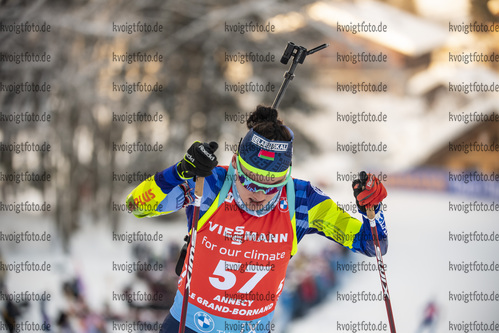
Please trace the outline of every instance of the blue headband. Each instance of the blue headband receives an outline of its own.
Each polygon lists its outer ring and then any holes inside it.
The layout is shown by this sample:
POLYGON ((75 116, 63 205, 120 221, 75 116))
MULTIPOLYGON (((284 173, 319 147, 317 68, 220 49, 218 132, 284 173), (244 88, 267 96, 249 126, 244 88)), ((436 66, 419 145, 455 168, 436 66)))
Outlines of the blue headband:
POLYGON ((292 142, 294 138, 294 133, 286 126, 291 135, 291 141, 278 141, 270 140, 257 133, 252 129, 246 134, 241 143, 239 149, 239 158, 241 163, 250 171, 260 174, 268 174, 269 172, 277 176, 285 175, 292 161, 292 152, 293 154, 292 142))

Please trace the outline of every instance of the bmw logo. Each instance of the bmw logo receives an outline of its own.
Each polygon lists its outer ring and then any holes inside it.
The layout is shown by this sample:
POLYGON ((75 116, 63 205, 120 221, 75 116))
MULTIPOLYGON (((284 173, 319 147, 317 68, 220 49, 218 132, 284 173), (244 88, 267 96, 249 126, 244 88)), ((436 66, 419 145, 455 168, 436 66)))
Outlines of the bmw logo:
POLYGON ((199 311, 201 312, 197 312, 194 316, 194 322, 197 328, 202 332, 211 332, 215 328, 215 324, 213 319, 207 313, 203 312, 199 311))
POLYGON ((286 198, 282 198, 279 203, 279 210, 283 212, 289 211, 288 210, 288 203, 286 198))

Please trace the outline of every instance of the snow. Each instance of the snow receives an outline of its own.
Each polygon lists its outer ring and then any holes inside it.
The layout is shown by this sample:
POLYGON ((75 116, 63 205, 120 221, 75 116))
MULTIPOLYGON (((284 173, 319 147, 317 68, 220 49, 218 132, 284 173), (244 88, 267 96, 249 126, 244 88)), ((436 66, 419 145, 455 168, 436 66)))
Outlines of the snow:
MULTIPOLYGON (((133 242, 113 241, 113 232, 106 221, 91 221, 85 218, 80 229, 71 240, 70 253, 65 254, 57 243, 57 233, 50 221, 36 216, 5 214, 0 223, 2 233, 9 233, 25 231, 40 233, 46 232, 52 235, 51 242, 21 242, 17 244, 13 242, 3 242, 1 252, 4 262, 8 263, 28 261, 38 263, 46 262, 52 266, 50 272, 24 272, 16 273, 8 272, 6 279, 8 293, 28 291, 41 294, 45 291, 52 296, 46 306, 47 314, 51 319, 53 328, 59 311, 69 309, 69 304, 62 291, 62 284, 72 279, 79 277, 82 283, 84 296, 90 308, 94 311, 102 313, 106 304, 110 306, 113 313, 128 316, 126 301, 112 301, 112 292, 121 293, 126 286, 131 285, 135 291, 149 291, 144 282, 137 279, 133 273, 112 270, 112 262, 123 263, 137 261, 132 252, 133 246, 142 242, 133 242), (11 222, 15 218, 16 224, 11 222)), ((138 231, 154 234, 159 231, 163 240, 146 244, 151 247, 155 255, 165 258, 168 244, 175 243, 180 244, 186 231, 185 218, 180 213, 178 221, 169 221, 167 225, 163 219, 137 219, 126 213, 122 213, 127 215, 121 221, 118 233, 130 233, 138 231)), ((24 314, 23 318, 36 322, 43 322, 40 311, 40 304, 34 302, 24 314)))
MULTIPOLYGON (((499 242, 449 242, 449 232, 457 233, 473 231, 490 233, 497 229, 497 212, 449 212, 449 202, 458 203, 475 199, 443 193, 388 189, 385 213, 389 235, 389 250, 384 259, 394 315, 398 332, 415 332, 422 318, 425 305, 433 299, 437 302, 439 313, 437 332, 445 332, 449 321, 456 323, 475 320, 489 322, 496 320, 499 306, 497 301, 463 303, 449 301, 449 292, 458 293, 474 291, 489 293, 497 289, 497 272, 449 272, 449 262, 455 264, 472 261, 490 263, 497 259, 499 242)), ((336 174, 367 170, 398 171, 414 165, 440 143, 465 130, 467 125, 447 123, 447 110, 425 114, 423 100, 414 96, 372 96, 361 100, 356 95, 332 94, 329 90, 312 87, 319 111, 306 117, 298 112, 286 113, 286 122, 310 136, 323 151, 314 155, 297 150, 293 172, 294 177, 310 180, 339 203, 354 205, 350 182, 336 180, 336 174), (357 154, 336 152, 336 142, 364 141, 376 142, 380 140, 389 145, 389 152, 374 155, 369 153, 357 154), (337 112, 346 113, 352 110, 388 114, 388 123, 348 123, 336 121, 337 112), (331 97, 335 102, 331 107, 331 97)), ((1 256, 5 262, 29 260, 36 262, 46 261, 52 265, 52 272, 7 274, 6 283, 10 292, 27 290, 39 293, 46 291, 53 296, 47 307, 48 316, 54 321, 59 311, 69 306, 61 291, 62 283, 76 276, 81 276, 85 295, 91 309, 101 312, 107 303, 113 312, 125 316, 131 316, 126 302, 112 300, 112 291, 121 292, 125 286, 132 285, 135 290, 146 290, 146 285, 132 274, 112 271, 112 261, 121 263, 134 260, 133 251, 134 243, 113 241, 108 221, 91 221, 88 216, 83 218, 80 229, 72 238, 70 254, 64 254, 61 250, 56 230, 49 218, 26 214, 3 213, 0 225, 2 232, 9 233, 27 230, 41 233, 46 231, 54 235, 50 243, 1 243, 1 256)), ((380 293, 381 287, 378 272, 341 273, 339 289, 331 292, 326 301, 315 307, 306 316, 290 323, 286 333, 338 331, 338 324, 356 323, 362 321, 387 323, 385 303, 360 301, 355 303, 336 300, 336 293, 362 292, 380 293)), ((180 246, 186 230, 184 213, 178 212, 174 219, 152 218, 137 219, 123 212, 117 232, 158 232, 164 237, 162 241, 148 243, 157 256, 165 256, 172 241, 180 246)), ((316 254, 331 243, 318 235, 309 235, 299 244, 299 251, 316 254)), ((33 304, 22 317, 41 323, 40 304, 33 304)), ((475 109, 486 110, 492 107, 490 99, 475 102, 456 112, 475 109)), ((376 263, 375 259, 353 253, 347 260, 376 263)), ((225 157, 220 156, 219 161, 229 160, 225 157)))
MULTIPOLYGON (((498 243, 467 243, 449 242, 449 232, 457 233, 474 231, 490 233, 496 230, 497 212, 465 213, 448 212, 449 201, 456 202, 468 201, 471 199, 440 193, 395 190, 390 192, 385 202, 389 208, 385 214, 389 233, 389 249, 383 260, 387 267, 387 278, 396 326, 398 332, 415 332, 422 319, 424 308, 429 301, 435 300, 440 313, 437 332, 447 332, 448 322, 459 323, 477 320, 489 323, 497 319, 499 304, 495 302, 449 302, 449 292, 456 293, 475 291, 489 293, 497 289, 497 272, 449 272, 449 262, 456 263, 475 261, 490 263, 497 262, 498 243)), ((292 324, 289 333, 308 332, 324 332, 327 328, 336 327, 338 322, 343 323, 363 321, 388 323, 384 302, 356 302, 336 301, 336 293, 329 295, 327 302, 319 306, 305 318, 292 324)), ((368 272, 356 273, 344 272, 338 292, 363 291, 375 293, 382 291, 378 272, 368 272)), ((355 255, 350 258, 359 261, 370 260, 375 263, 376 259, 355 255)))
MULTIPOLYGON (((432 299, 436 300, 440 314, 438 332, 444 332, 449 320, 455 323, 475 320, 490 322, 497 319, 499 308, 498 302, 449 302, 449 292, 457 293, 475 291, 490 293, 497 289, 497 272, 449 272, 449 261, 456 263, 475 261, 490 263, 496 260, 499 247, 498 242, 450 242, 448 234, 475 231, 490 233, 496 229, 497 213, 483 212, 472 212, 468 214, 448 211, 449 201, 459 203, 471 199, 442 193, 391 190, 385 202, 387 206, 386 219, 389 232, 389 251, 383 259, 387 267, 387 278, 397 330, 401 332, 414 332, 420 322, 425 305, 432 299)), ((47 291, 53 296, 46 309, 50 317, 54 319, 58 310, 66 306, 60 285, 77 272, 81 274, 85 294, 92 309, 101 311, 105 303, 109 303, 115 312, 126 313, 125 305, 111 300, 111 290, 119 291, 133 280, 131 274, 110 271, 112 261, 120 262, 133 259, 130 243, 112 241, 112 231, 103 224, 87 221, 73 240, 70 255, 65 255, 52 243, 38 243, 24 244, 2 243, 3 260, 13 261, 30 260, 37 262, 47 261, 53 268, 51 272, 7 274, 7 284, 11 291, 28 290, 38 292, 47 291)), ((317 306, 305 317, 292 322, 288 332, 322 332, 337 328, 338 324, 356 323, 362 321, 387 323, 385 306, 383 302, 360 301, 355 303, 336 300, 336 292, 332 292, 324 303, 317 306)), ((157 253, 165 252, 165 245, 171 241, 180 243, 185 230, 183 213, 178 213, 179 221, 165 221, 158 219, 136 219, 126 215, 118 232, 128 231, 159 232, 166 238, 163 242, 152 242, 153 250, 157 253)), ((380 293, 381 287, 378 272, 353 272, 341 273, 338 293, 361 292, 380 293)), ((46 220, 35 217, 23 216, 13 225, 10 218, 2 219, 1 226, 4 232, 27 230, 38 232, 54 232, 52 225, 46 220)), ((330 243, 315 235, 308 235, 299 246, 299 251, 316 252, 330 243)), ((339 200, 348 201, 350 194, 340 187, 333 190, 324 190, 339 200)), ((38 306, 32 306, 24 316, 34 321, 41 321, 38 306)), ((375 263, 375 259, 353 253, 346 261, 375 263)))

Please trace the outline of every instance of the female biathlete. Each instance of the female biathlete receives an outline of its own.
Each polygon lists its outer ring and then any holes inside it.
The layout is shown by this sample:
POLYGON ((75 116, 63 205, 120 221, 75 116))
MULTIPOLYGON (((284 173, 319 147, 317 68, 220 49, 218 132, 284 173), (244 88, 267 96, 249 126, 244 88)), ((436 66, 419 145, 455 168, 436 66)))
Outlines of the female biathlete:
MULTIPOLYGON (((293 132, 279 120, 277 110, 259 105, 247 120, 248 132, 242 140, 229 166, 219 166, 214 153, 218 145, 198 142, 193 143, 181 161, 141 183, 127 196, 127 205, 136 217, 148 217, 171 213, 185 207, 190 231, 193 212, 193 199, 196 176, 204 177, 204 191, 201 202, 186 319, 186 332, 211 332, 236 333, 244 332, 269 333, 276 303, 284 284, 286 271, 290 258, 297 252, 297 245, 306 234, 314 233, 319 234, 352 250, 370 256, 375 256, 371 230, 365 208, 375 206, 377 228, 382 254, 387 253, 387 233, 380 203, 386 196, 386 188, 374 177, 369 175, 375 184, 368 190, 363 190, 366 174, 353 182, 354 194, 362 216, 362 221, 352 217, 340 208, 318 188, 303 180, 291 178, 293 132)), ((161 333, 178 333, 188 263, 184 263, 178 284, 178 288, 173 305, 161 328, 161 333)))

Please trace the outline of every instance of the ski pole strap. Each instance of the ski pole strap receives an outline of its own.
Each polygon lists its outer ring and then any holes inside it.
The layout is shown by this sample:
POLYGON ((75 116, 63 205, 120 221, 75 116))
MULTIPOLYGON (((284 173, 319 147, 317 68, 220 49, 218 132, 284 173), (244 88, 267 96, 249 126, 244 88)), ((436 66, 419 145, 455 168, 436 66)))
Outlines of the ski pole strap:
POLYGON ((195 199, 194 206, 196 207, 200 207, 203 193, 204 185, 204 177, 197 177, 196 179, 195 190, 194 188, 195 199))
MULTIPOLYGON (((375 210, 375 207, 373 206, 369 206, 371 207, 366 207, 366 211, 368 219, 369 219, 370 227, 372 228, 376 228, 375 210)), ((374 238, 374 235, 373 236, 374 238)), ((373 240, 374 242, 374 239, 373 240)))
POLYGON ((234 176, 234 169, 231 162, 230 162, 229 166, 224 182, 218 196, 218 200, 217 207, 220 207, 225 200, 229 191, 230 191, 232 184, 232 179, 234 176))

